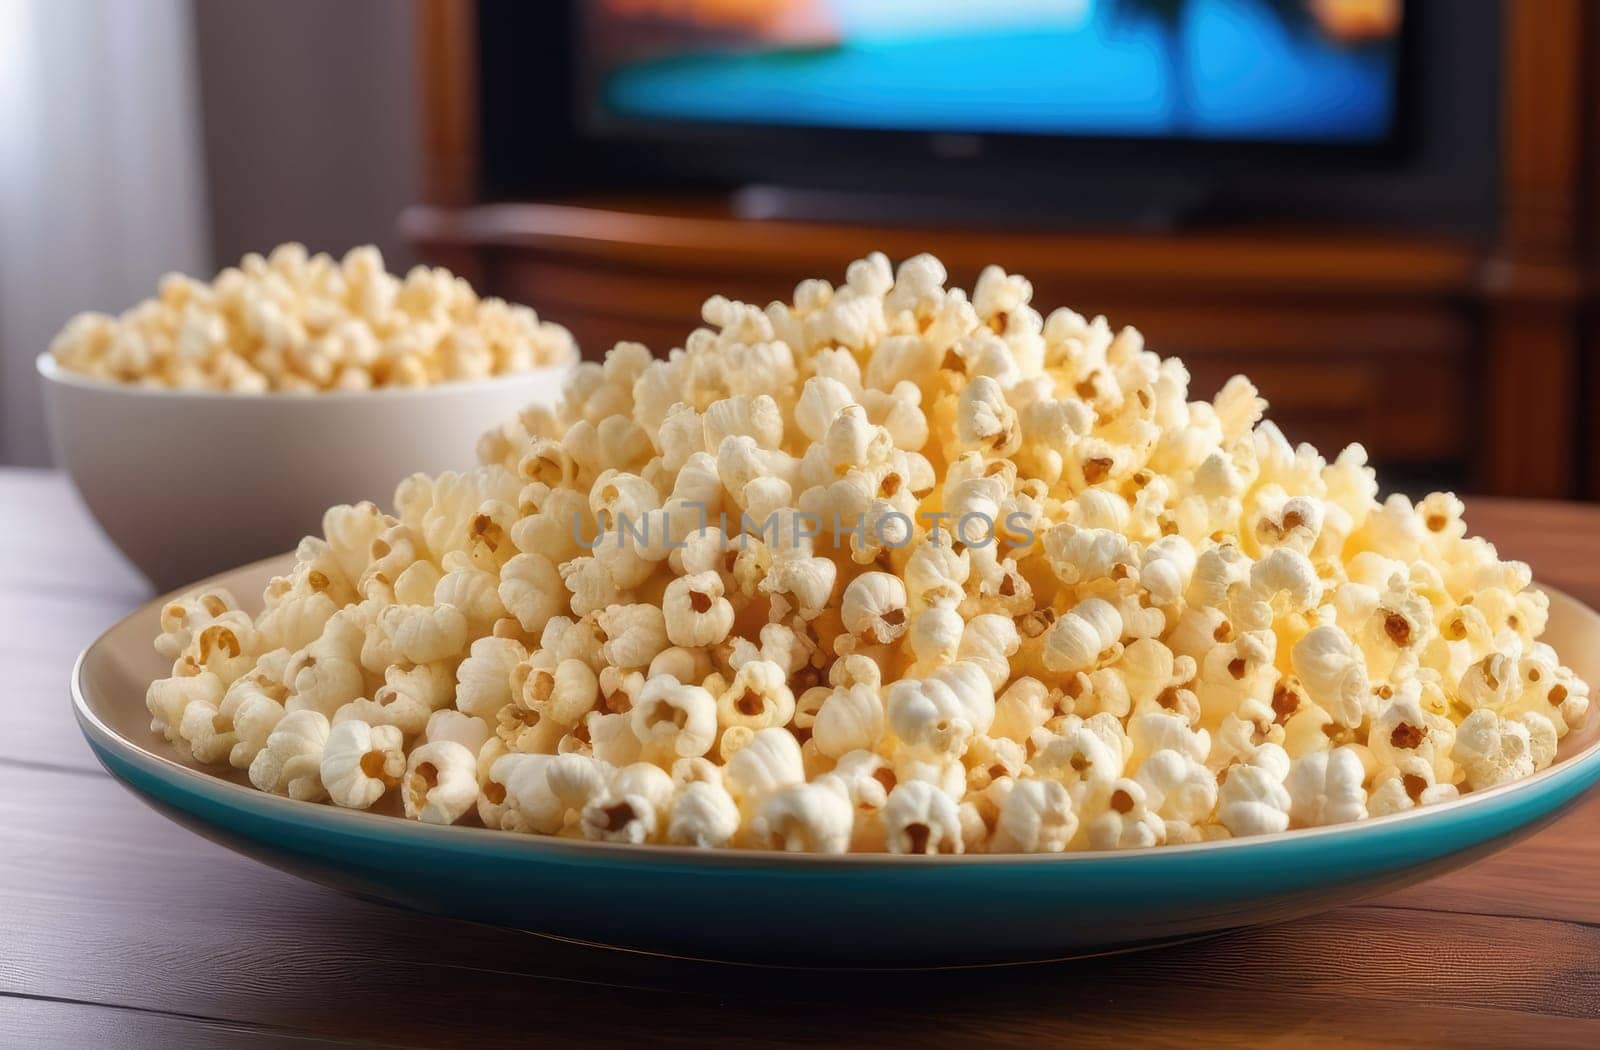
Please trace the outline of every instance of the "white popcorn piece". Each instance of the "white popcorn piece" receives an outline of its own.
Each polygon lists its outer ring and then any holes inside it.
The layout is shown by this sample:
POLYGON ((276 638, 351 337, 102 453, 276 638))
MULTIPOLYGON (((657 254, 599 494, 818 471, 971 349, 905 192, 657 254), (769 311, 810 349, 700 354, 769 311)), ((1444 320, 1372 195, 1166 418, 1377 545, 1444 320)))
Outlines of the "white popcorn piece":
POLYGON ((910 746, 949 756, 959 756, 973 735, 986 733, 994 721, 995 701, 988 679, 977 664, 964 661, 949 665, 919 680, 907 679, 889 685, 885 699, 889 723, 896 736, 910 746))
POLYGON ((1165 842, 1166 824, 1150 806, 1143 785, 1137 780, 1122 778, 1113 783, 1107 802, 1107 808, 1092 819, 1087 826, 1088 844, 1094 849, 1147 848, 1165 842))
POLYGON ((1450 758, 1461 767, 1468 785, 1474 790, 1481 790, 1526 777, 1553 761, 1555 750, 1555 729, 1546 717, 1536 714, 1523 715, 1520 719, 1508 719, 1487 708, 1472 711, 1457 728, 1450 758))
POLYGON ((1037 678, 1022 677, 1014 680, 996 700, 996 714, 989 731, 993 736, 1007 738, 1020 744, 1025 742, 1055 714, 1049 688, 1037 678))
POLYGON ((1045 667, 1056 673, 1070 673, 1090 669, 1121 636, 1122 618, 1114 606, 1100 598, 1091 598, 1080 603, 1056 621, 1045 636, 1043 658, 1045 667))
POLYGON ((720 783, 697 781, 685 785, 674 801, 666 833, 667 842, 704 848, 714 848, 730 844, 740 826, 741 816, 737 803, 720 783))
POLYGON ((978 665, 984 672, 989 681, 991 690, 1000 690, 1011 679, 1010 660, 1020 648, 1021 639, 1015 623, 1009 616, 992 613, 984 613, 974 617, 966 623, 957 652, 958 659, 978 665))
POLYGON ((633 733, 647 753, 676 759, 704 756, 715 743, 718 729, 717 702, 706 690, 696 685, 687 685, 668 675, 660 675, 647 682, 629 717, 633 733))
POLYGON ((742 726, 752 730, 785 726, 793 716, 796 705, 794 696, 787 683, 788 672, 778 664, 765 660, 754 659, 742 664, 725 690, 716 699, 717 718, 723 726, 742 726))
POLYGON ((656 836, 658 822, 657 811, 648 799, 635 795, 606 794, 589 803, 582 811, 579 826, 585 838, 598 841, 621 842, 635 845, 645 843, 656 836))
POLYGON ((669 645, 663 611, 659 606, 639 603, 610 605, 598 614, 597 621, 605 638, 601 652, 602 658, 611 665, 623 669, 644 668, 669 645))
POLYGON ((1407 758, 1416 758, 1426 763, 1432 771, 1432 780, 1451 783, 1455 778, 1452 757, 1456 727, 1447 717, 1424 708, 1421 688, 1414 687, 1402 689, 1372 720, 1367 733, 1367 746, 1381 767, 1399 767, 1407 758))
POLYGON ((467 646, 467 624, 464 616, 452 606, 395 605, 384 609, 379 615, 378 626, 399 657, 412 663, 423 664, 456 656, 467 646))
POLYGON ((1286 753, 1277 744, 1263 744, 1243 762, 1227 767, 1219 792, 1217 812, 1219 820, 1234 837, 1282 832, 1289 827, 1292 798, 1283 784, 1290 771, 1291 763, 1286 753))
POLYGON ((423 737, 426 742, 452 740, 477 755, 493 733, 488 723, 484 719, 469 715, 457 710, 447 708, 435 711, 429 718, 424 730, 423 737))
POLYGON ((1366 664, 1352 642, 1336 625, 1322 625, 1313 629, 1294 645, 1291 654, 1295 673, 1308 696, 1340 725, 1353 726, 1360 724, 1365 703, 1370 694, 1366 664))
POLYGON ((544 754, 501 753, 491 742, 479 757, 480 792, 477 807, 479 817, 487 827, 506 831, 552 834, 562 829, 566 809, 548 789, 547 769, 555 756, 544 754))
POLYGON ((401 731, 393 726, 371 726, 364 722, 352 719, 334 726, 329 733, 321 758, 320 777, 333 803, 344 808, 367 809, 389 790, 399 785, 407 764, 401 731))
POLYGON ((450 700, 452 693, 452 680, 447 662, 409 666, 402 663, 392 664, 385 673, 386 683, 377 689, 370 699, 359 698, 340 707, 332 717, 335 723, 351 718, 358 718, 374 724, 392 725, 400 728, 407 738, 414 738, 423 732, 432 713, 450 700))
POLYGON ((764 797, 781 788, 805 782, 804 769, 799 745, 792 734, 782 728, 767 728, 754 733, 747 744, 739 749, 726 761, 725 778, 730 793, 746 808, 759 803, 764 797))
MULTIPOLYGON (((1023 744, 1005 737, 981 735, 973 738, 960 760, 966 771, 966 792, 982 791, 997 779, 1021 777, 1027 762, 1027 749, 1023 744)), ((951 792, 959 800, 961 792, 951 792)))
POLYGON ((586 716, 585 723, 593 755, 596 759, 615 766, 623 766, 638 760, 641 754, 641 742, 633 731, 630 714, 620 713, 603 714, 597 711, 586 716))
POLYGON ((1218 789, 1215 775, 1194 752, 1165 748, 1153 751, 1138 764, 1135 779, 1143 790, 1146 806, 1164 821, 1198 825, 1208 820, 1216 806, 1218 789))
POLYGON ((523 553, 515 556, 501 568, 498 595, 503 605, 527 633, 536 635, 541 633, 552 619, 562 611, 566 594, 565 577, 540 553, 523 553))
POLYGON ((460 744, 450 740, 422 743, 410 752, 401 783, 401 795, 407 816, 425 823, 453 824, 475 806, 479 791, 476 755, 460 744))
POLYGON ((238 608, 236 600, 226 589, 215 588, 208 590, 191 592, 165 605, 160 614, 161 633, 153 643, 157 652, 167 660, 176 660, 190 645, 196 633, 221 616, 238 608))
POLYGON ((517 640, 488 636, 473 640, 468 657, 459 664, 456 671, 455 704, 461 712, 485 719, 493 719, 501 708, 512 701, 511 682, 512 670, 527 657, 527 649, 517 640))
POLYGON ((677 578, 666 587, 662 608, 667 636, 674 646, 693 648, 714 645, 726 638, 734 623, 735 610, 725 596, 725 588, 719 572, 712 570, 677 578))
POLYGON ((1130 768, 1138 769, 1150 755, 1162 750, 1172 750, 1195 762, 1205 764, 1211 753, 1211 736, 1205 729, 1194 727, 1183 717, 1163 711, 1153 711, 1133 716, 1127 723, 1127 734, 1130 745, 1128 763, 1130 768))
POLYGON ((1379 817, 1457 798, 1460 792, 1455 784, 1433 782, 1431 765, 1421 759, 1413 757, 1402 760, 1401 765, 1382 770, 1373 778, 1373 787, 1367 802, 1368 816, 1379 817))
POLYGON ((365 677, 359 658, 360 647, 364 639, 364 631, 354 619, 340 612, 328 621, 319 637, 291 657, 284 671, 283 680, 289 690, 285 703, 286 710, 313 709, 329 717, 343 705, 360 696, 366 688, 365 677))
POLYGON ((907 595, 905 585, 898 577, 888 573, 875 571, 861 574, 847 586, 842 597, 841 616, 845 628, 852 635, 870 644, 891 644, 907 631, 907 595))
POLYGON ((195 632, 193 640, 185 651, 196 666, 217 675, 225 684, 229 684, 252 667, 256 659, 257 632, 249 616, 240 611, 230 610, 215 617, 195 632))
POLYGON ((962 853, 965 847, 957 804, 950 796, 924 781, 911 781, 898 784, 889 794, 879 813, 884 828, 887 848, 892 853, 913 854, 962 853))
POLYGON ((962 797, 968 782, 968 770, 962 759, 951 755, 932 753, 916 748, 902 748, 896 751, 890 767, 896 783, 925 782, 953 798, 962 797))
POLYGON ((186 704, 182 711, 177 734, 188 746, 195 761, 205 764, 222 764, 228 762, 239 738, 231 718, 223 715, 220 708, 204 699, 196 699, 186 704))
POLYGON ((1079 821, 1066 790, 1060 783, 1048 780, 1020 780, 1013 785, 1000 807, 993 840, 994 852, 1063 852, 1076 833, 1079 821))
POLYGON ((227 756, 228 763, 236 769, 246 769, 265 746, 270 734, 285 713, 283 703, 287 693, 282 684, 282 669, 289 656, 287 650, 278 650, 276 654, 264 655, 254 671, 242 677, 233 684, 223 698, 218 714, 223 723, 219 726, 213 719, 212 732, 226 734, 230 727, 234 743, 227 756))
POLYGON ((917 615, 910 625, 907 641, 915 658, 913 673, 927 673, 953 662, 958 656, 967 623, 954 606, 930 608, 917 615))
POLYGON ((257 754, 249 768, 249 780, 258 789, 303 801, 317 801, 328 794, 321 778, 321 763, 331 730, 328 719, 316 710, 304 709, 283 715, 268 737, 266 747, 257 754))
POLYGON ((1029 763, 1033 774, 1065 785, 1075 809, 1083 813, 1093 812, 1101 806, 1112 789, 1112 784, 1123 775, 1125 757, 1118 742, 1111 741, 1086 723, 1080 723, 1060 735, 1047 737, 1029 763))
POLYGON ((812 737, 822 754, 837 759, 852 751, 873 749, 882 738, 887 724, 886 709, 875 688, 865 683, 846 687, 837 687, 828 692, 817 713, 812 727, 812 737))
POLYGON ((1367 816, 1364 765, 1353 747, 1344 746, 1293 758, 1285 786, 1291 798, 1290 825, 1296 827, 1309 827, 1360 820, 1367 816))
POLYGON ((957 551, 949 542, 941 543, 926 542, 912 550, 904 570, 904 580, 910 607, 915 610, 957 605, 965 596, 965 585, 971 570, 971 554, 965 550, 957 551))
POLYGON ((772 791, 763 797, 758 815, 752 823, 753 838, 773 848, 794 852, 843 853, 849 849, 854 817, 847 789, 842 781, 832 776, 824 776, 813 782, 798 782, 772 791))
POLYGON ((152 732, 161 733, 168 741, 176 743, 181 737, 181 726, 186 708, 194 702, 202 702, 214 709, 223 699, 224 686, 220 678, 209 671, 196 674, 162 679, 152 682, 146 692, 146 706, 152 717, 150 725, 152 732))

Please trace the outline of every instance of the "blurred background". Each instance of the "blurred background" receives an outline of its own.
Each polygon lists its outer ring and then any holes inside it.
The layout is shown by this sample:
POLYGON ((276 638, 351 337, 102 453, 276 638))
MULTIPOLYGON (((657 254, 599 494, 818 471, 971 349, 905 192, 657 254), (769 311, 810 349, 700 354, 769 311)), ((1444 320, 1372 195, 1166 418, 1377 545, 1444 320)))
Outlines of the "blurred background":
POLYGON ((1399 490, 1450 484, 1474 492, 1551 497, 1600 495, 1600 443, 1587 405, 1600 390, 1594 300, 1599 229, 1600 10, 1582 0, 586 0, 532 4, 498 1, 0 0, 0 463, 48 463, 32 360, 72 312, 132 306, 170 269, 202 274, 288 239, 335 252, 374 241, 395 269, 436 261, 571 328, 590 358, 628 337, 663 353, 681 342, 712 291, 760 302, 787 296, 800 276, 841 277, 845 263, 868 251, 939 253, 962 284, 990 261, 1031 277, 1041 309, 1064 305, 1142 328, 1152 349, 1187 359, 1199 398, 1240 370, 1255 378, 1288 435, 1330 451, 1359 438, 1399 490))

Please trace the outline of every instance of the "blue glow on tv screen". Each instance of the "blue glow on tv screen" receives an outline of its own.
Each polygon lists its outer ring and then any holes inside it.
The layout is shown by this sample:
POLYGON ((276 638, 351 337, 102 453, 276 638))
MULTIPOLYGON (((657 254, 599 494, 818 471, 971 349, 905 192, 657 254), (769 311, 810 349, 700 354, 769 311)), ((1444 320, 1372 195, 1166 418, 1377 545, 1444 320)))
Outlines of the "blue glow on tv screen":
POLYGON ((593 101, 603 115, 632 121, 1104 137, 1372 145, 1389 139, 1396 124, 1402 0, 674 0, 589 0, 585 5, 585 51, 593 101))

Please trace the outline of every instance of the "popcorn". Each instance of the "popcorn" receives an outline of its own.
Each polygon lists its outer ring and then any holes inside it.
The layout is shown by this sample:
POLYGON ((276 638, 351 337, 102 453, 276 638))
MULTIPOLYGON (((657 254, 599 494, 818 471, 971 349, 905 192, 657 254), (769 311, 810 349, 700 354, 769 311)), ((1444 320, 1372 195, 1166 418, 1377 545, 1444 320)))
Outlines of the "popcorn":
POLYGON ((168 604, 162 610, 160 616, 161 633, 155 641, 154 645, 158 653, 167 659, 174 660, 188 648, 195 634, 216 619, 237 608, 236 599, 224 589, 191 592, 168 604))
POLYGON ((1042 654, 1045 667, 1056 673, 1071 673, 1091 668, 1119 638, 1123 627, 1122 618, 1116 607, 1100 598, 1091 598, 1080 603, 1054 623, 1046 635, 1042 654))
POLYGON ((629 795, 605 796, 590 803, 583 809, 580 821, 580 828, 585 838, 593 840, 641 844, 655 837, 657 829, 656 809, 643 796, 629 795))
POLYGON ((1415 759, 1407 759, 1399 766, 1380 771, 1374 778, 1374 785, 1367 803, 1368 816, 1377 817, 1449 800, 1460 796, 1456 785, 1448 783, 1436 783, 1428 779, 1432 769, 1415 759))
POLYGON ((303 801, 316 801, 326 796, 326 789, 321 778, 321 763, 331 730, 327 718, 316 710, 305 709, 285 714, 269 736, 265 747, 249 765, 249 780, 258 789, 303 801))
POLYGON ((1295 673, 1307 696, 1341 725, 1354 726, 1360 724, 1366 701, 1370 695, 1366 663, 1349 638, 1335 625, 1325 624, 1312 629, 1293 646, 1291 658, 1295 673))
POLYGON ((393 726, 373 726, 352 718, 333 727, 324 746, 319 771, 322 782, 334 804, 348 808, 367 809, 392 788, 398 785, 407 765, 401 731, 393 726))
POLYGON ((1293 800, 1283 783, 1291 770, 1291 762, 1281 747, 1270 743, 1259 746, 1245 761, 1227 767, 1219 792, 1218 820, 1234 836, 1277 833, 1288 829, 1293 800))
POLYGON ((430 606, 401 604, 386 607, 379 616, 378 628, 396 656, 413 664, 423 664, 456 656, 466 647, 468 626, 465 618, 459 610, 450 605, 430 606))
POLYGON ((972 735, 985 733, 994 721, 994 696, 987 678, 975 663, 962 661, 941 669, 920 680, 909 679, 894 683, 887 688, 886 705, 890 725, 897 737, 907 745, 954 757, 961 755, 972 735))
MULTIPOLYGON (((918 854, 1139 848, 1283 831, 1397 813, 1526 776, 1553 763, 1560 739, 1588 716, 1589 689, 1540 638, 1549 611, 1527 568, 1466 535, 1459 502, 1446 495, 1383 501, 1359 445, 1329 460, 1284 438, 1250 382, 1236 377, 1211 401, 1189 401, 1187 369, 1147 351, 1138 333, 1064 310, 1040 317, 1026 279, 988 268, 970 298, 926 255, 892 268, 875 255, 852 266, 842 287, 813 280, 765 309, 713 296, 700 327, 661 360, 632 343, 571 371, 562 404, 533 406, 483 436, 476 469, 402 481, 391 515, 368 503, 332 509, 251 618, 223 591, 194 591, 163 608, 157 648, 173 669, 147 692, 153 727, 199 763, 247 768, 263 790, 366 808, 397 787, 408 818, 623 843, 918 854)), ((439 369, 476 377, 529 363, 529 317, 430 270, 396 282, 369 253, 320 263, 289 250, 208 286, 174 283, 163 308, 185 313, 173 340, 148 323, 75 322, 61 349, 97 367, 245 390, 438 382, 439 369), (259 352, 235 351, 242 330, 259 352)))
POLYGON ((1289 817, 1292 827, 1309 827, 1363 819, 1367 816, 1364 765, 1352 746, 1343 746, 1293 759, 1284 785, 1291 799, 1289 817))
POLYGON ((753 840, 770 848, 804 852, 843 853, 849 849, 853 814, 847 789, 842 781, 832 776, 823 776, 816 781, 795 783, 771 792, 762 801, 759 814, 752 824, 753 840))
POLYGON ((354 248, 339 262, 324 254, 310 256, 302 245, 281 244, 266 259, 252 253, 207 284, 174 274, 161 279, 159 294, 116 317, 86 312, 71 319, 51 343, 50 352, 63 368, 111 382, 190 389, 213 389, 245 394, 355 390, 473 380, 545 366, 565 366, 577 361, 577 347, 565 328, 540 320, 532 310, 496 299, 479 299, 467 284, 444 270, 417 266, 402 280, 387 274, 376 247, 354 248))
POLYGON ((667 636, 673 645, 692 648, 714 645, 724 640, 733 627, 736 612, 725 596, 725 586, 720 574, 712 569, 698 574, 679 577, 666 586, 662 606, 667 636))
POLYGON ((1107 804, 1107 809, 1092 820, 1087 829, 1089 847, 1096 849, 1139 848, 1157 845, 1165 841, 1165 825, 1160 816, 1150 809, 1146 793, 1140 782, 1124 778, 1113 783, 1107 804))
POLYGON ((1000 808, 992 845, 996 852, 1062 852, 1077 832, 1078 819, 1066 790, 1060 783, 1048 780, 1022 780, 1014 783, 1000 808))
POLYGON ((407 816, 426 823, 453 824, 477 803, 479 791, 476 755, 455 741, 442 740, 421 744, 410 752, 401 784, 401 794, 407 816))
POLYGON ((770 661, 757 659, 744 662, 726 689, 716 699, 717 718, 723 726, 740 726, 753 730, 787 725, 795 713, 796 701, 787 683, 788 673, 784 667, 770 661))
POLYGON ((288 690, 285 705, 286 710, 312 709, 330 717, 344 704, 360 696, 365 689, 365 676, 359 661, 359 651, 365 635, 354 619, 340 612, 330 619, 317 639, 291 656, 283 674, 283 681, 288 690))
POLYGON ((842 597, 841 614, 844 627, 855 638, 870 644, 889 645, 907 631, 906 612, 907 594, 903 580, 887 572, 872 571, 860 575, 847 586, 842 597))
POLYGON ((1198 827, 1207 821, 1216 805, 1218 790, 1216 777, 1194 753, 1173 749, 1161 749, 1153 752, 1139 765, 1135 780, 1142 790, 1146 807, 1166 822, 1178 822, 1198 827))
POLYGON ((1547 718, 1536 714, 1525 715, 1520 719, 1507 719, 1488 709, 1480 709, 1467 716, 1457 728, 1451 758, 1462 767, 1467 784, 1476 791, 1528 776, 1540 768, 1540 757, 1547 766, 1554 757, 1553 727, 1547 718))
POLYGON ((774 727, 754 733, 747 744, 738 749, 726 762, 725 779, 730 792, 745 809, 780 788, 804 782, 805 778, 800 748, 793 735, 784 729, 774 727))
POLYGON ((729 845, 738 830, 741 820, 739 808, 733 798, 718 782, 693 782, 684 786, 673 805, 666 836, 668 842, 705 848, 729 845))
POLYGON ((718 727, 717 702, 706 690, 698 686, 681 684, 674 676, 664 674, 653 678, 645 685, 629 717, 632 731, 646 752, 675 759, 703 756, 710 750, 716 739, 718 727))
POLYGON ((491 720, 501 708, 512 701, 510 680, 513 669, 527 657, 527 649, 515 639, 488 636, 477 639, 471 644, 469 656, 459 664, 456 671, 455 703, 460 712, 491 720))
POLYGON ((897 785, 890 793, 880 812, 889 852, 921 854, 962 853, 964 846, 957 804, 949 795, 922 781, 913 781, 897 785))
POLYGON ((886 713, 876 687, 861 684, 833 689, 818 709, 812 727, 812 738, 821 754, 837 759, 853 751, 874 749, 882 739, 886 728, 886 713))
POLYGON ((186 709, 193 703, 200 702, 214 709, 222 699, 224 691, 222 680, 208 671, 182 676, 175 676, 153 682, 147 690, 146 705, 152 717, 151 730, 161 734, 174 743, 181 738, 181 727, 186 709))

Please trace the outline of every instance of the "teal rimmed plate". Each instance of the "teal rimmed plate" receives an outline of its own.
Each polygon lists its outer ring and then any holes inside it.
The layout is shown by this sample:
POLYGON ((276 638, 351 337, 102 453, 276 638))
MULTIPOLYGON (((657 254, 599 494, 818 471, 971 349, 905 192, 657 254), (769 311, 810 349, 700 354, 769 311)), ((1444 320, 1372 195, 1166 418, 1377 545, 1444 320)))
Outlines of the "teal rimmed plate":
MULTIPOLYGON (((873 854, 836 857, 607 844, 515 835, 471 827, 433 827, 385 815, 292 801, 252 790, 240 777, 186 764, 150 728, 143 700, 147 682, 167 671, 151 647, 162 603, 157 600, 112 627, 80 656, 71 682, 75 713, 86 738, 105 767, 144 801, 199 834, 271 865, 344 891, 408 908, 637 951, 753 963, 835 966, 953 966, 1082 956, 1156 945, 1323 911, 1430 877, 1506 846, 1561 813, 1600 778, 1600 716, 1563 741, 1557 764, 1531 778, 1433 807, 1369 821, 1254 838, 1149 850, 1038 856, 899 857, 873 854)), ((1549 640, 1588 683, 1600 683, 1600 615, 1560 592, 1551 592, 1549 640)), ((287 570, 286 555, 212 578, 250 605, 269 577, 287 570)))

